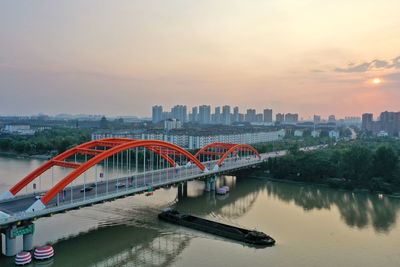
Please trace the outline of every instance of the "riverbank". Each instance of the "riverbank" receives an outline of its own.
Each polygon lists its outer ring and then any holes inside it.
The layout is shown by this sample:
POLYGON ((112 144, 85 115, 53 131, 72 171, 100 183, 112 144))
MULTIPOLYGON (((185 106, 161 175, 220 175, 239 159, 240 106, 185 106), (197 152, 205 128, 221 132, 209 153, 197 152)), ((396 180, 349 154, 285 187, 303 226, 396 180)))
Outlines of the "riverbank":
POLYGON ((52 156, 48 154, 44 154, 30 155, 25 153, 9 152, 1 152, 0 150, 0 157, 20 158, 31 159, 36 159, 47 160, 51 159, 52 156))
POLYGON ((399 158, 400 150, 400 141, 391 139, 385 140, 369 140, 357 140, 350 143, 342 143, 319 150, 315 151, 302 151, 295 147, 291 148, 286 156, 277 158, 269 158, 268 161, 260 165, 258 172, 267 174, 274 179, 327 185, 333 188, 342 189, 353 191, 366 191, 391 195, 400 193, 400 162, 399 158))
MULTIPOLYGON (((269 174, 268 170, 262 169, 258 169, 251 172, 249 176, 247 173, 246 177, 254 179, 260 179, 261 176, 263 180, 274 182, 287 184, 291 184, 303 186, 312 186, 329 188, 339 190, 337 191, 342 191, 358 193, 363 193, 375 195, 377 194, 382 196, 400 199, 400 188, 396 187, 398 189, 390 193, 385 192, 377 190, 372 190, 369 188, 362 188, 362 187, 350 189, 348 188, 333 186, 329 183, 329 179, 323 183, 323 181, 313 182, 298 181, 289 179, 282 179, 274 178, 269 174)), ((332 180, 336 180, 336 178, 332 178, 332 180)))

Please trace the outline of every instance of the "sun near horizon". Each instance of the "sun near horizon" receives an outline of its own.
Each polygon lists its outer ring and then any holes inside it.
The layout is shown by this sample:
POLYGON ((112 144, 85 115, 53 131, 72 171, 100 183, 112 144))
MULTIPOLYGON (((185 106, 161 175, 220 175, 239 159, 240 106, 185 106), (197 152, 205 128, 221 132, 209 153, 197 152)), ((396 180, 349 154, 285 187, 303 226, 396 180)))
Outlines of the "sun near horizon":
POLYGON ((382 79, 377 77, 375 78, 374 78, 372 82, 373 82, 373 84, 377 85, 382 83, 382 79))

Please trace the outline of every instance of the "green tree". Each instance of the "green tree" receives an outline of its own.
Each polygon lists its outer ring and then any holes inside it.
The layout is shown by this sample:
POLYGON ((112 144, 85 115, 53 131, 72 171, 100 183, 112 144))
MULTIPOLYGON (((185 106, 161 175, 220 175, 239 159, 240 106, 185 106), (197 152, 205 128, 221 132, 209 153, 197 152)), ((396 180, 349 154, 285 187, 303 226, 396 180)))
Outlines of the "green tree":
POLYGON ((299 153, 299 147, 297 143, 292 145, 291 145, 288 150, 289 154, 294 155, 300 154, 299 153))
POLYGON ((372 177, 372 162, 373 156, 371 151, 367 148, 355 145, 350 148, 343 153, 342 162, 342 170, 343 176, 348 179, 361 181, 365 181, 372 177))
POLYGON ((394 150, 390 147, 384 146, 380 146, 376 151, 373 157, 373 167, 374 173, 376 176, 380 176, 388 180, 392 179, 394 174, 398 167, 399 162, 398 157, 398 156, 394 150))
POLYGON ((0 142, 0 150, 5 151, 7 151, 11 149, 12 144, 12 140, 7 138, 8 139, 1 139, 0 142))

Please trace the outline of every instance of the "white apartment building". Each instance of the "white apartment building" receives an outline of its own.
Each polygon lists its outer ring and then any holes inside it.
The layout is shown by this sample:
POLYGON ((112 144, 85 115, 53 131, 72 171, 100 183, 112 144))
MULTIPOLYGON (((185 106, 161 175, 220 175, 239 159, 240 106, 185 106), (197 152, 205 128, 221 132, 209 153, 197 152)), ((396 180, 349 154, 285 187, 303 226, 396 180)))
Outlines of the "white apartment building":
POLYGON ((285 136, 285 130, 282 129, 278 131, 262 132, 257 132, 234 134, 221 134, 199 135, 177 134, 151 133, 135 133, 137 134, 126 132, 104 133, 92 133, 92 140, 96 140, 104 138, 127 138, 149 140, 161 140, 172 143, 187 149, 198 149, 215 142, 245 144, 252 144, 270 142, 280 140, 285 136))
POLYGON ((35 130, 31 129, 30 126, 31 125, 5 125, 4 129, 3 130, 4 132, 12 134, 27 135, 31 135, 35 134, 35 130))

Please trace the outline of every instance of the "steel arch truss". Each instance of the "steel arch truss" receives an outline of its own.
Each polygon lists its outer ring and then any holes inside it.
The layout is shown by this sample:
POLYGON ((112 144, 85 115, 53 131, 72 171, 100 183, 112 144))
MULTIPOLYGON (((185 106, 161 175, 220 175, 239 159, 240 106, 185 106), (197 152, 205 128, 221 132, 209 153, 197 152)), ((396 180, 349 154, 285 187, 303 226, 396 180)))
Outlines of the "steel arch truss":
MULTIPOLYGON (((67 181, 76 179, 81 174, 90 168, 99 163, 103 160, 116 154, 132 148, 141 147, 145 148, 159 155, 167 161, 172 167, 179 166, 171 156, 183 156, 192 162, 193 162, 203 171, 206 169, 203 164, 199 161, 190 153, 178 146, 163 141, 155 140, 139 140, 120 138, 108 138, 88 142, 77 146, 66 151, 58 155, 45 163, 30 173, 8 191, 1 196, 0 199, 12 198, 30 183, 41 175, 55 166, 75 169, 60 182, 67 181), (75 161, 71 161, 70 159, 80 155, 88 155, 91 157, 85 162, 78 163, 75 161)), ((60 185, 56 184, 42 199, 43 203, 47 203, 62 189, 70 183, 60 185), (53 194, 56 190, 58 192, 53 194)))
POLYGON ((216 166, 215 164, 214 170, 217 170, 223 163, 227 158, 232 157, 238 157, 244 155, 249 156, 254 155, 260 158, 258 151, 253 147, 249 145, 244 144, 240 144, 222 143, 216 142, 218 143, 212 143, 204 147, 198 151, 195 155, 196 158, 200 159, 200 161, 205 162, 212 160, 218 160, 216 166))
POLYGON ((216 166, 220 167, 227 158, 231 157, 235 157, 237 158, 243 155, 247 157, 251 156, 255 156, 261 159, 261 157, 258 151, 253 147, 249 145, 245 144, 237 144, 231 146, 218 161, 216 166))

